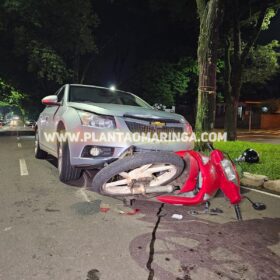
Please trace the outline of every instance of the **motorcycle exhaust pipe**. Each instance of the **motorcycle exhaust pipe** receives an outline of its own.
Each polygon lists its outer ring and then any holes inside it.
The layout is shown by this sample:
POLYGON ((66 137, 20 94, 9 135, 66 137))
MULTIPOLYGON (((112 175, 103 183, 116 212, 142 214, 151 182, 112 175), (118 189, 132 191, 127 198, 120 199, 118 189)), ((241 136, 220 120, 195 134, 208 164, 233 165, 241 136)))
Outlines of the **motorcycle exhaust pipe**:
POLYGON ((141 186, 133 187, 133 188, 129 190, 131 190, 130 194, 136 195, 137 194, 145 194, 162 193, 171 193, 174 189, 175 188, 171 185, 161 186, 150 187, 152 186, 147 187, 141 186))
POLYGON ((170 185, 166 185, 164 186, 148 187, 146 187, 146 191, 147 195, 149 193, 170 193, 174 191, 174 186, 170 185))
POLYGON ((122 195, 136 195, 143 194, 162 193, 170 193, 174 191, 174 186, 170 185, 162 186, 157 186, 153 187, 149 186, 150 187, 145 187, 144 185, 140 185, 132 188, 126 187, 108 187, 103 189, 103 190, 106 194, 115 196, 122 195))

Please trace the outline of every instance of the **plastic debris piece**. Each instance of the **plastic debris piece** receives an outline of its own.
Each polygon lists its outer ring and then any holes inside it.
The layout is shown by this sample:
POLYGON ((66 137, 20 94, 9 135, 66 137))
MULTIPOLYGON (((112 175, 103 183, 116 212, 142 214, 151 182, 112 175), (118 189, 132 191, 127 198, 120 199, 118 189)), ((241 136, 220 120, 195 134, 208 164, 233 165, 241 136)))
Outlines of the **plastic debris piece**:
POLYGON ((140 212, 140 209, 133 209, 133 210, 126 212, 122 211, 118 212, 121 214, 130 215, 134 215, 140 212))
POLYGON ((197 211, 195 210, 192 210, 188 211, 188 214, 191 215, 197 215, 201 214, 197 211))
POLYGON ((183 215, 177 214, 173 214, 172 217, 173 219, 182 220, 183 219, 183 215))
POLYGON ((100 212, 106 213, 107 212, 111 209, 107 207, 100 207, 100 212))
POLYGON ((214 209, 210 209, 210 214, 213 213, 219 214, 224 213, 222 212, 224 211, 219 208, 212 208, 214 209))

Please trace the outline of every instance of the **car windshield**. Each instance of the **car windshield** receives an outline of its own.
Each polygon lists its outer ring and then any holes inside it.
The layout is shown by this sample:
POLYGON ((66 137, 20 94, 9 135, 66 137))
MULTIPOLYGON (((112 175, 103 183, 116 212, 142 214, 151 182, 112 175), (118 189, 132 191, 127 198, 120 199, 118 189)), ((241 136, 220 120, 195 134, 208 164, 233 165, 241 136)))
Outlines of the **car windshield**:
POLYGON ((71 86, 69 94, 69 101, 72 102, 96 103, 117 104, 135 106, 147 108, 153 108, 148 103, 136 96, 132 94, 120 91, 103 88, 90 87, 78 86, 71 86))

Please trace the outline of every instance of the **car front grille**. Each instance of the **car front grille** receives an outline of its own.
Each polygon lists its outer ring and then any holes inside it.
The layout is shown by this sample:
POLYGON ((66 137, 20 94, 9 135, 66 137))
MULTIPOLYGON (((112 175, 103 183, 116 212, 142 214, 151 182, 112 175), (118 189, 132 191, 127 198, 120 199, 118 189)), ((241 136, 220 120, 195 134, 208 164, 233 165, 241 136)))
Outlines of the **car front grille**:
POLYGON ((147 124, 137 122, 133 121, 126 121, 126 124, 129 129, 132 133, 138 133, 144 135, 148 135, 152 136, 155 134, 159 136, 166 134, 168 140, 172 139, 174 134, 179 135, 184 132, 184 129, 176 124, 172 126, 172 124, 165 125, 161 127, 156 127, 147 122, 147 124))

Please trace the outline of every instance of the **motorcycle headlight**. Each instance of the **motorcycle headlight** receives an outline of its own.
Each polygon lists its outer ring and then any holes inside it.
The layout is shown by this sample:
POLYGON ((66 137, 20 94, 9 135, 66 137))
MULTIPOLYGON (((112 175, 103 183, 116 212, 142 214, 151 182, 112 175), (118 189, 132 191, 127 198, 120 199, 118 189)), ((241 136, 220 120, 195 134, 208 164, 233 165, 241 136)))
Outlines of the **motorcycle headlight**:
POLYGON ((93 113, 82 111, 78 111, 78 113, 80 117, 82 125, 97 128, 115 128, 115 123, 114 118, 110 116, 98 115, 97 115, 93 113))
POLYGON ((229 181, 237 182, 237 177, 236 172, 233 166, 231 161, 227 159, 223 159, 221 162, 221 164, 223 168, 224 172, 226 176, 229 181))

